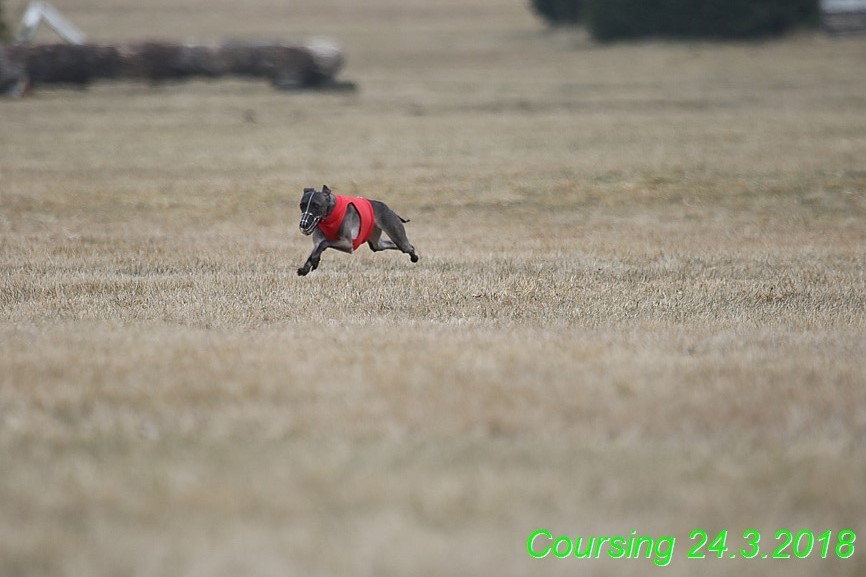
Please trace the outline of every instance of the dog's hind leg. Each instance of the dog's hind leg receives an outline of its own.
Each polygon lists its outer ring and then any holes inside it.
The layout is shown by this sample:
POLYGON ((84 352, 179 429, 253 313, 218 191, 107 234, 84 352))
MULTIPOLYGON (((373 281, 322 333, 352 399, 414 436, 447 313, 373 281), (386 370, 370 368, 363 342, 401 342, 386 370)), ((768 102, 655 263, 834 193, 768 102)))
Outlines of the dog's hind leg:
POLYGON ((372 201, 376 218, 376 223, 368 240, 369 247, 374 251, 394 249, 409 255, 413 264, 419 260, 414 247, 409 241, 403 225, 404 220, 383 203, 379 201, 372 201), (386 233, 390 240, 381 239, 382 230, 386 233))
POLYGON ((404 234, 404 242, 402 246, 389 239, 382 238, 382 230, 377 226, 373 228, 368 239, 368 246, 375 252, 386 250, 399 250, 410 255, 411 262, 417 262, 419 258, 415 251, 414 247, 409 243, 404 234))
POLYGON ((375 252, 387 250, 399 250, 399 247, 395 243, 390 240, 384 239, 382 237, 382 231, 378 226, 374 226, 371 231, 367 243, 371 250, 375 252))

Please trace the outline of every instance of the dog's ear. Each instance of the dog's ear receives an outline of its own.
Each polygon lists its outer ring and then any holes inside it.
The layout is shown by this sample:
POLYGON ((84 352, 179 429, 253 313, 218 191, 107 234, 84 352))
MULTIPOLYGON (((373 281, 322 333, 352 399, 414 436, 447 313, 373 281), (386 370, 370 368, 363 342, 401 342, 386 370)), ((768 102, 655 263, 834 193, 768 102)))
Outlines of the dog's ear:
POLYGON ((323 185, 322 190, 323 193, 327 195, 327 194, 331 194, 331 191, 327 185, 323 185))

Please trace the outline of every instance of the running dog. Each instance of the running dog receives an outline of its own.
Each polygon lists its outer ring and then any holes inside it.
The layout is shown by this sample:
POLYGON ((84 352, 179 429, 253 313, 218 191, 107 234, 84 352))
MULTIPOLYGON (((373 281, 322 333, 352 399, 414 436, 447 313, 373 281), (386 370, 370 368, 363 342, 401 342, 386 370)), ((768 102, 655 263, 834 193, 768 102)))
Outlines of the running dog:
POLYGON ((320 192, 312 188, 304 188, 300 204, 302 215, 298 226, 304 235, 313 235, 314 248, 301 268, 296 271, 299 276, 304 276, 319 266, 321 253, 328 248, 333 248, 350 254, 365 242, 375 252, 392 249, 408 254, 413 264, 420 259, 407 237, 403 223, 410 222, 395 213, 384 202, 358 197, 347 197, 333 194, 326 184, 320 192), (391 240, 381 238, 383 230, 391 240))

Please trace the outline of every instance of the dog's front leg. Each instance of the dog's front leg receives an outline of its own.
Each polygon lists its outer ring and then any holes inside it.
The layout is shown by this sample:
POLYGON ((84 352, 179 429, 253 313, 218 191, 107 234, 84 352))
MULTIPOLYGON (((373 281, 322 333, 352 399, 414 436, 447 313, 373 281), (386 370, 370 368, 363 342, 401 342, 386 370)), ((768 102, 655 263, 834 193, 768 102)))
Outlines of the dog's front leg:
POLYGON ((352 239, 341 238, 332 241, 325 239, 318 242, 302 267, 297 270, 298 276, 304 276, 313 270, 316 270, 319 264, 321 255, 323 251, 329 248, 333 248, 344 252, 353 253, 353 248, 352 239))
POLYGON ((320 261, 321 253, 328 247, 327 245, 329 241, 325 240, 321 240, 318 244, 315 245, 313 250, 308 257, 302 267, 297 270, 297 274, 300 276, 304 276, 317 268, 320 261))

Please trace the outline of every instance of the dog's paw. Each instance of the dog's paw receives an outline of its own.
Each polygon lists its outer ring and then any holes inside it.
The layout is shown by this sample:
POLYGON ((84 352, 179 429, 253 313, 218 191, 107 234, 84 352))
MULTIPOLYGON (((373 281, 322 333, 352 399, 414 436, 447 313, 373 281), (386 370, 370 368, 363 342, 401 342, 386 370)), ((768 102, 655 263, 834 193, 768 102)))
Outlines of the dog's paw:
POLYGON ((310 271, 310 269, 307 265, 303 267, 297 269, 297 275, 299 276, 303 276, 307 275, 310 271))
POLYGON ((410 255, 410 258, 412 263, 416 263, 419 261, 420 257, 416 254, 414 254, 414 253, 410 255))

